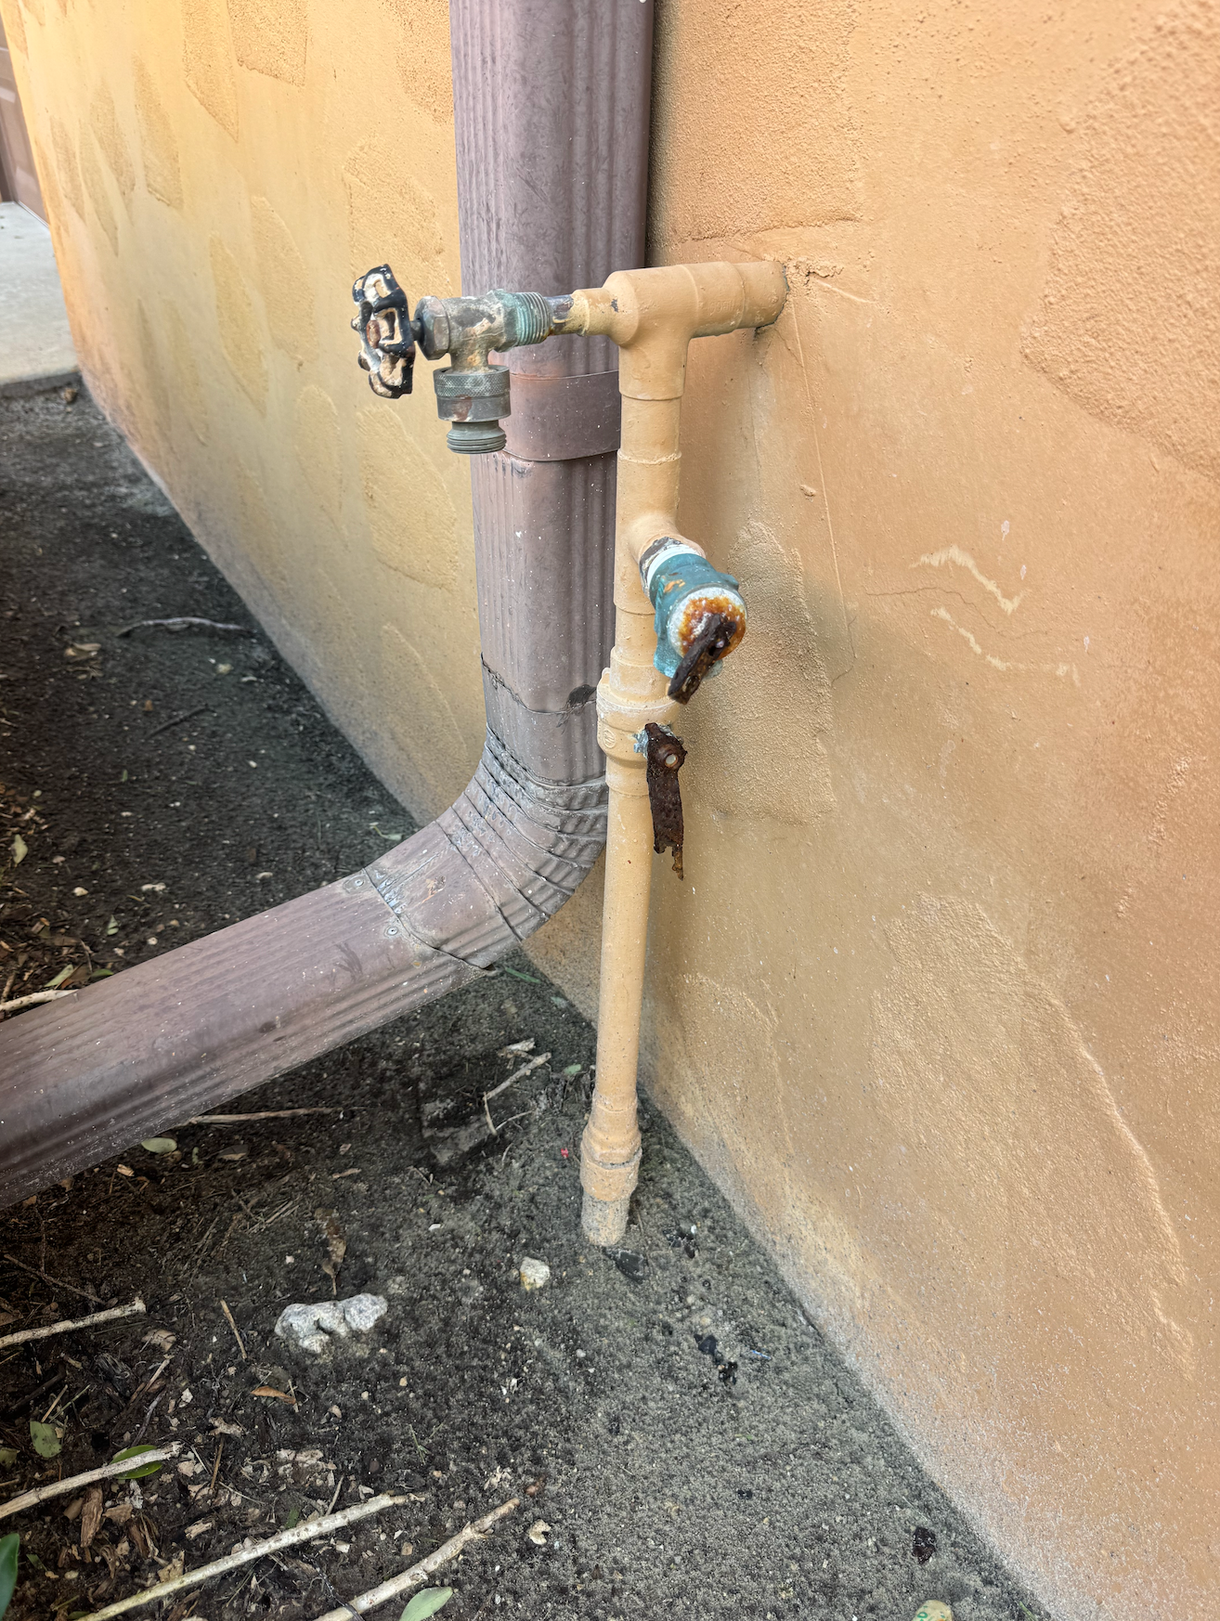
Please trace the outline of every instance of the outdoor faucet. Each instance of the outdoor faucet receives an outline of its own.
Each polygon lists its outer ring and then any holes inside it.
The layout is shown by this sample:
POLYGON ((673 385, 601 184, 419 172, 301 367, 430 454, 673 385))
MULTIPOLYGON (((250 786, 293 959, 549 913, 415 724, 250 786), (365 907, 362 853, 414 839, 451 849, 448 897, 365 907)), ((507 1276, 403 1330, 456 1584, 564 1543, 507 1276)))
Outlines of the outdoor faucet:
POLYGON ((637 1071, 651 876, 648 849, 674 848, 674 869, 681 875, 682 818, 676 778, 686 750, 668 727, 716 665, 738 646, 746 628, 746 610, 737 579, 714 568, 700 546, 677 529, 680 411, 690 339, 771 325, 780 315, 788 292, 781 264, 720 262, 616 272, 600 287, 557 297, 494 291, 478 297, 420 299, 413 321, 388 265, 368 272, 354 286, 365 367, 375 392, 393 398, 410 391, 415 344, 431 360, 450 354, 451 366, 435 373, 439 415, 450 422, 449 445, 464 454, 503 450, 506 440, 499 422, 510 413, 508 370, 490 363, 490 353, 561 334, 606 335, 618 345, 622 422, 616 489, 615 646, 597 689, 598 741, 605 757, 609 800, 595 1091, 581 1149, 584 1232, 596 1244, 621 1242, 642 1153, 637 1114, 637 1071))
POLYGON ((360 365, 369 372, 370 387, 382 397, 395 398, 411 393, 416 345, 429 361, 451 356, 451 366, 433 373, 439 417, 453 423, 446 438, 450 448, 458 454, 486 454, 504 449, 507 440, 499 422, 511 414, 509 370, 490 363, 489 354, 541 342, 552 334, 556 317, 570 311, 571 299, 495 290, 482 295, 443 299, 432 296, 421 297, 411 318, 407 297, 386 264, 356 279, 352 296, 360 311, 351 324, 361 337, 360 365))

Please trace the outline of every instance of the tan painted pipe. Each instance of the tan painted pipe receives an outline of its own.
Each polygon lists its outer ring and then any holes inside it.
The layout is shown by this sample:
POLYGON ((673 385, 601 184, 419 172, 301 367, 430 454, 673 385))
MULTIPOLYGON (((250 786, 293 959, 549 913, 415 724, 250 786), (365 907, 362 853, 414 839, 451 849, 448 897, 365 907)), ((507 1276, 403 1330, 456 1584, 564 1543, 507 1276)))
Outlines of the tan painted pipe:
POLYGON ((682 265, 616 273, 599 289, 577 291, 562 331, 609 335, 619 347, 622 438, 618 457, 615 556, 615 647, 597 690, 598 742, 606 756, 609 805, 595 1093, 582 1142, 583 1228, 589 1240, 604 1246, 621 1241, 642 1154, 637 1112, 637 1074, 653 843, 644 758, 634 740, 647 722, 671 723, 680 707, 667 696, 667 680, 652 663, 656 645, 653 610, 639 574, 639 558, 657 538, 676 535, 680 467, 679 426, 689 340, 775 322, 787 296, 782 265, 766 263, 682 265))

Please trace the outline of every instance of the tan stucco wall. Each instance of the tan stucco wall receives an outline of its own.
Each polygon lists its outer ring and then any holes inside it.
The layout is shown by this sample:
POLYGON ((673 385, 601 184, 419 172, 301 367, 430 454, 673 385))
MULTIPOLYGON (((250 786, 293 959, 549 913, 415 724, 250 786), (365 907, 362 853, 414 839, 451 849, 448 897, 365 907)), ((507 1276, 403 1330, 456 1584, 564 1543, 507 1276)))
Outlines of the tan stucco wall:
MULTIPOLYGON (((779 255, 790 267, 792 300, 775 331, 702 342, 691 355, 682 525, 744 579, 753 625, 740 654, 688 713, 686 885, 658 861, 647 1041, 655 1092, 945 1485, 1063 1617, 1203 1616, 1216 1601, 1220 1465, 1216 1339, 1220 709, 1218 608, 1220 323, 1220 25, 1214 0, 1078 0, 1076 6, 661 0, 653 201, 655 258, 779 255)), ((466 469, 446 452, 428 399, 375 403, 352 364, 349 276, 387 256, 413 293, 459 284, 443 6, 376 0, 353 18, 316 0, 128 0, 0 0, 27 98, 78 344, 92 383, 208 546, 384 777, 422 814, 446 802, 474 763, 481 731, 466 469)), ((535 943, 538 957, 588 1007, 595 969, 596 890, 590 885, 535 943)))
POLYGON ((353 363, 352 276, 389 257, 410 292, 459 290, 455 182, 445 0, 386 0, 360 10, 290 0, 151 0, 4 0, 4 16, 40 167, 74 334, 89 383, 198 535, 376 768, 423 814, 441 809, 467 781, 483 741, 468 476, 437 432, 428 377, 405 409, 377 400, 353 363))

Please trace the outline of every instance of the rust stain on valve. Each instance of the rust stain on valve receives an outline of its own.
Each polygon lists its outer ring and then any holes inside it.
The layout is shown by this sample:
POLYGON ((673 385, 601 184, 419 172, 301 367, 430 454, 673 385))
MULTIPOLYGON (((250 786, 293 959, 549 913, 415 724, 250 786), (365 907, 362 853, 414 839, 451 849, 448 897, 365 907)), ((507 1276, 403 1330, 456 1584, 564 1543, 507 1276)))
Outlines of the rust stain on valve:
POLYGON ((654 851, 659 854, 668 849, 673 853, 672 869, 681 879, 684 875, 682 857, 684 834, 683 816, 678 775, 687 753, 681 741, 668 728, 650 721, 644 728, 647 740, 647 780, 654 835, 654 851))
MULTIPOLYGON (((676 624, 671 627, 671 637, 676 647, 690 650, 696 641, 705 635, 712 617, 721 621, 716 634, 724 639, 724 645, 718 656, 724 657, 735 650, 744 635, 746 627, 739 600, 725 592, 713 592, 705 589, 690 597, 681 606, 676 624)), ((679 586, 685 582, 675 581, 679 586)))

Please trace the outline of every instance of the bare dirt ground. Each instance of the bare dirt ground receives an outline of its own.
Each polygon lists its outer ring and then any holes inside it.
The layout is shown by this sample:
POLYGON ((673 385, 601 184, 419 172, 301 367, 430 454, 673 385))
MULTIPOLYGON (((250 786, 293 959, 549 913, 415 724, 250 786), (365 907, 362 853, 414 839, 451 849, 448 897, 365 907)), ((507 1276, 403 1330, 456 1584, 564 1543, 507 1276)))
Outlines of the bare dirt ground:
MULTIPOLYGON (((179 1441, 181 1453, 152 1478, 106 1482, 100 1505, 76 1491, 0 1522, 21 1535, 20 1577, 9 1620, 79 1615, 286 1528, 388 1491, 404 1499, 385 1512, 137 1612, 172 1619, 306 1621, 399 1572, 467 1522, 513 1496, 521 1507, 438 1578, 456 1589, 444 1617, 759 1618, 908 1621, 926 1598, 950 1599, 959 1621, 1025 1621, 1042 1616, 918 1465, 662 1119, 649 1110, 643 1175, 625 1250, 610 1257, 579 1236, 578 1148, 595 1049, 591 1028, 520 955, 486 980, 234 1102, 224 1123, 163 1122, 169 1151, 138 1147, 0 1214, 0 1335, 142 1297, 147 1316, 0 1351, 0 1506, 21 1491, 99 1466, 127 1445, 179 1441), (373 1329, 314 1357, 274 1336, 282 1308, 367 1291, 384 1296, 389 1309, 373 1329), (547 1059, 491 1102, 496 1135, 486 1130, 482 1097, 523 1062, 503 1048, 530 1040, 547 1059), (527 1293, 518 1274, 526 1256, 549 1264, 550 1283, 527 1293)), ((3 849, 0 983, 10 998, 112 971, 358 868, 410 829, 407 817, 322 714, 86 397, 0 402, 0 767, 3 849), (126 626, 182 615, 242 626, 234 631, 126 626)))

